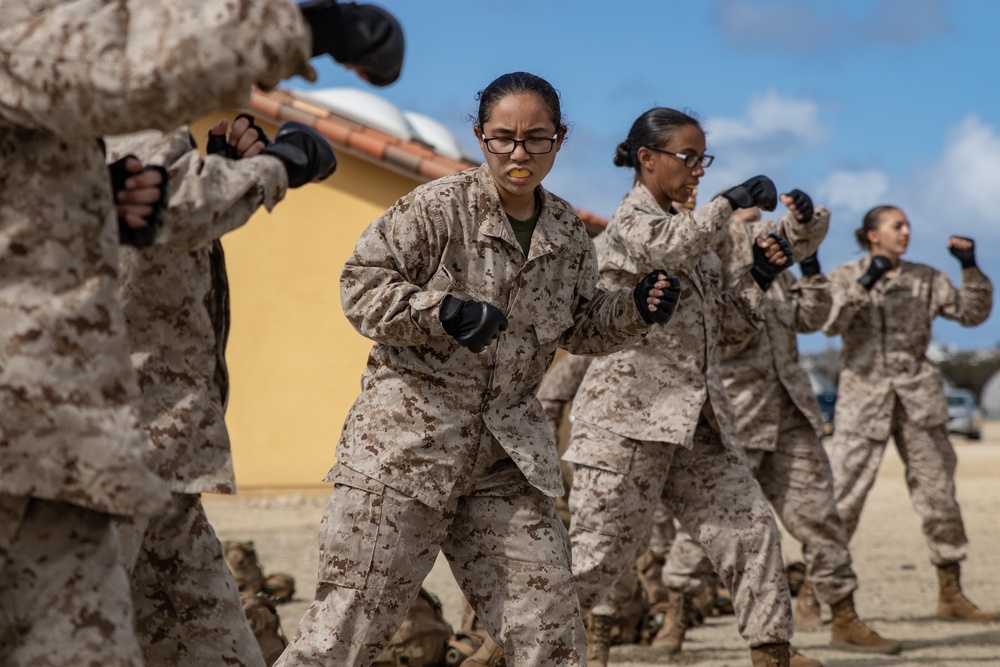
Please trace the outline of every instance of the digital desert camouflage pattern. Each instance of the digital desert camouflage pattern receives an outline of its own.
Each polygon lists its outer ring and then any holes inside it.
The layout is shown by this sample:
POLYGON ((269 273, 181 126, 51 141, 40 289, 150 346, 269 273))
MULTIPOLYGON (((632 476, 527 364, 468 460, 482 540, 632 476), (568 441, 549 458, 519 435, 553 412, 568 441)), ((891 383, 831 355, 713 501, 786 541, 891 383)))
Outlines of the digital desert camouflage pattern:
POLYGON ((538 398, 542 401, 554 401, 564 403, 572 402, 587 370, 595 357, 575 355, 566 353, 554 361, 544 376, 538 390, 538 398))
POLYGON ((119 543, 109 515, 76 505, 39 499, 0 495, 0 571, 4 584, 0 589, 0 663, 6 667, 63 667, 67 665, 98 665, 112 667, 143 667, 142 657, 133 632, 133 617, 126 575, 118 560, 119 543))
POLYGON ((118 300, 118 236, 100 137, 154 126, 167 130, 214 108, 239 104, 248 97, 251 84, 272 85, 291 75, 309 76, 310 34, 295 4, 281 0, 151 2, 147 0, 0 0, 0 177, 0 247, 6 248, 0 267, 0 470, 0 492, 69 502, 116 514, 148 513, 167 499, 163 485, 141 464, 142 445, 133 403, 139 393, 128 355, 124 320, 118 300))
POLYGON ((836 426, 830 458, 835 484, 835 500, 849 537, 853 535, 891 434, 904 463, 911 501, 921 521, 933 564, 942 565, 965 559, 967 539, 953 481, 958 458, 946 433, 947 405, 938 368, 926 358, 933 318, 941 316, 971 327, 986 321, 992 308, 993 284, 978 268, 963 269, 961 287, 956 289, 946 274, 926 265, 901 261, 897 271, 875 285, 869 293, 857 281, 871 261, 865 258, 839 266, 830 276, 833 308, 823 330, 829 335, 842 335, 836 426))
POLYGON ((178 665, 214 665, 232 667, 264 667, 265 661, 245 614, 237 584, 224 558, 223 548, 206 515, 199 495, 174 493, 166 511, 149 518, 116 518, 116 525, 122 541, 122 559, 126 562, 135 617, 136 635, 146 667, 172 667, 178 665))
MULTIPOLYGON (((800 364, 796 334, 817 332, 826 321, 831 305, 828 279, 822 274, 796 279, 790 271, 784 271, 775 278, 756 310, 764 325, 752 338, 739 344, 719 347, 719 369, 736 416, 736 434, 743 448, 774 451, 777 446, 782 412, 775 408, 782 402, 785 391, 814 427, 818 436, 822 434, 822 418, 807 374, 800 364)), ((799 223, 789 212, 777 222, 769 221, 730 226, 743 228, 748 243, 759 236, 777 232, 802 254, 795 257, 801 259, 815 252, 828 230, 830 215, 827 209, 818 206, 812 222, 799 223)), ((750 264, 742 252, 735 252, 725 260, 733 267, 748 271, 750 264)))
POLYGON ((871 261, 866 257, 839 266, 830 273, 830 287, 833 303, 830 315, 823 328, 824 334, 842 336, 836 422, 836 433, 858 435, 875 440, 886 440, 890 435, 896 398, 901 402, 913 424, 927 429, 947 422, 947 407, 940 371, 925 355, 931 340, 931 323, 938 316, 955 321, 964 326, 975 326, 987 320, 992 308, 993 284, 978 268, 963 269, 960 289, 955 288, 947 274, 926 265, 902 261, 895 272, 868 291, 857 282, 871 261))
MULTIPOLYGON (((681 282, 681 294, 675 314, 667 326, 655 327, 640 343, 614 354, 594 359, 576 396, 572 411, 574 418, 637 440, 678 443, 687 448, 692 446, 695 427, 704 404, 709 402, 723 428, 721 436, 729 440, 733 434, 731 409, 717 369, 716 347, 745 341, 758 331, 760 323, 755 311, 763 293, 747 272, 730 290, 721 291, 723 263, 713 247, 733 211, 725 198, 720 197, 695 212, 665 213, 644 185, 637 183, 618 206, 605 231, 596 239, 603 285, 613 289, 634 285, 655 267, 677 275, 681 282)), ((575 463, 595 464, 600 452, 582 452, 571 443, 566 459, 575 463)))
POLYGON ((489 432, 482 432, 477 442, 465 444, 479 454, 456 485, 452 497, 438 509, 338 464, 330 474, 335 483, 320 530, 320 561, 316 599, 303 616, 291 643, 275 667, 370 666, 385 647, 412 604, 440 551, 447 557, 456 581, 486 629, 503 649, 508 663, 524 667, 584 666, 585 632, 569 565, 569 541, 551 499, 530 483, 489 432))
POLYGON ((286 170, 278 159, 264 155, 238 160, 199 154, 186 126, 169 132, 147 131, 107 139, 109 162, 132 153, 143 163, 164 166, 169 173, 170 200, 156 244, 148 248, 121 247, 120 296, 125 315, 132 362, 138 374, 141 395, 139 401, 140 422, 148 432, 147 464, 177 493, 234 493, 235 487, 229 439, 224 417, 229 382, 224 355, 229 319, 228 288, 220 237, 244 224, 262 204, 268 212, 283 198, 287 188, 286 170))
POLYGON ((788 641, 793 631, 790 595, 780 548, 778 529, 770 509, 750 473, 742 453, 725 443, 718 432, 718 425, 710 413, 703 413, 697 424, 690 450, 676 443, 636 441, 582 421, 574 422, 573 447, 597 449, 606 455, 601 465, 578 465, 570 497, 572 564, 582 611, 588 612, 627 570, 634 567, 638 553, 649 544, 652 522, 636 517, 651 517, 659 501, 706 551, 727 590, 731 591, 739 632, 749 645, 788 641))
POLYGON ((552 498, 563 495, 556 452, 545 415, 535 394, 558 346, 577 354, 598 354, 636 343, 649 328, 636 309, 631 285, 610 292, 599 288, 595 248, 571 205, 540 188, 542 208, 526 259, 510 228, 489 171, 485 166, 427 183, 401 199, 364 231, 341 276, 341 299, 348 319, 359 332, 375 341, 362 382, 362 393, 349 412, 337 450, 338 462, 436 508, 441 508, 474 461, 482 433, 492 434, 533 485, 552 498), (439 318, 439 305, 446 295, 492 303, 505 313, 510 325, 483 353, 474 354, 445 333, 439 318))

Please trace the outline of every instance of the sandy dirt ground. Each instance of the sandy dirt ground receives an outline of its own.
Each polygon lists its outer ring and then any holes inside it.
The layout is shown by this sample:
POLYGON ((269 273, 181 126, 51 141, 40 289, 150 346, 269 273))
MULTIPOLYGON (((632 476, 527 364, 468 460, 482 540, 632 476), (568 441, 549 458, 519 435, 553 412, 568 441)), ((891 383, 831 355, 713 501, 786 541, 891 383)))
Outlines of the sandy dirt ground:
MULTIPOLYGON (((904 651, 897 657, 847 653, 828 649, 829 630, 797 634, 793 642, 802 652, 821 659, 827 667, 980 667, 1000 665, 1000 623, 968 624, 946 622, 935 619, 936 577, 920 532, 918 519, 909 503, 901 463, 893 448, 889 448, 851 547, 861 587, 855 596, 859 614, 881 633, 903 641, 904 651)), ((221 540, 253 540, 266 573, 287 572, 296 577, 296 600, 279 607, 282 625, 290 637, 309 603, 316 583, 317 533, 327 494, 323 488, 304 491, 245 492, 235 496, 205 496, 205 506, 221 540)), ((971 442, 957 436, 953 440, 959 456, 958 493, 971 545, 962 573, 964 590, 981 607, 1000 610, 1000 421, 987 422, 982 442, 971 442)), ((749 663, 747 648, 738 635, 733 616, 721 616, 689 631, 682 653, 672 657, 645 646, 613 646, 610 663, 624 667, 637 667, 656 664, 697 665, 701 667, 746 667, 749 663)), ((447 620, 458 628, 461 614, 462 597, 444 559, 440 557, 425 585, 442 599, 447 620)), ((783 546, 786 562, 800 560, 800 546, 786 535, 783 546)))

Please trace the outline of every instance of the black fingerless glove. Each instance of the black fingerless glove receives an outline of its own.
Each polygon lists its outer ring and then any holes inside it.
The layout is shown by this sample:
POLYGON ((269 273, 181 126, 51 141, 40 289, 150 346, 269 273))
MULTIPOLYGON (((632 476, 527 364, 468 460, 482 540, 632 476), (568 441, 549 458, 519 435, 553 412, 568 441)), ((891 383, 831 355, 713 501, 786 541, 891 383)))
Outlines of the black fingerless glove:
POLYGON ((662 270, 655 270, 645 277, 633 288, 633 297, 642 319, 648 324, 666 324, 671 318, 676 308, 680 295, 680 281, 677 277, 662 270), (666 280, 671 284, 663 291, 663 295, 659 297, 660 303, 656 305, 656 311, 650 311, 647 299, 656 282, 661 274, 666 276, 666 280))
POLYGON ((446 294, 441 304, 439 311, 439 316, 445 331, 462 345, 475 353, 480 352, 503 332, 508 328, 508 320, 501 310, 491 304, 475 301, 465 301, 446 294))
POLYGON ((875 255, 872 258, 868 268, 864 274, 860 276, 857 282, 862 285, 865 289, 870 291, 872 288, 884 275, 888 271, 892 268, 892 263, 888 258, 880 255, 875 255))
POLYGON ((337 161, 332 147, 323 135, 313 128, 298 122, 290 121, 283 124, 273 140, 260 154, 274 156, 283 162, 288 175, 289 187, 296 188, 316 180, 322 180, 330 176, 336 169, 337 161))
MULTIPOLYGON (((153 244, 156 236, 163 223, 163 216, 167 209, 169 201, 168 172, 163 166, 150 165, 144 167, 139 174, 151 170, 159 171, 161 175, 161 182, 158 187, 160 191, 160 199, 152 205, 152 212, 144 218, 147 224, 141 228, 133 228, 128 225, 123 217, 117 217, 120 244, 133 246, 139 248, 146 248, 153 244)), ((134 155, 128 155, 108 165, 109 176, 115 203, 119 191, 124 190, 127 178, 133 175, 126 170, 125 161, 134 155)))
POLYGON ((792 204, 795 206, 799 213, 795 220, 803 224, 808 223, 813 219, 815 212, 813 203, 809 195, 798 189, 794 189, 786 195, 792 199, 792 204))
POLYGON ((742 184, 720 194, 727 199, 734 210, 755 207, 755 206, 767 211, 773 211, 777 205, 777 192, 773 181, 765 175, 758 175, 748 180, 742 184))
POLYGON ((794 261, 792 249, 786 240, 776 233, 771 233, 767 236, 776 240, 786 259, 785 263, 780 265, 770 263, 767 258, 765 249, 760 247, 755 240, 752 244, 753 262, 750 273, 761 289, 765 291, 769 288, 775 277, 788 268, 794 261))
POLYGON ((819 262, 817 252, 811 255, 800 262, 800 268, 803 276, 813 276, 821 273, 820 263, 819 262))
POLYGON ((338 3, 333 0, 311 0, 298 5, 310 27, 312 34, 312 57, 328 54, 341 64, 358 70, 374 86, 386 86, 397 80, 400 75, 405 47, 404 37, 402 28, 394 16, 382 8, 370 4, 338 3))
POLYGON ((972 268, 976 268, 975 251, 975 245, 973 240, 965 237, 956 237, 970 242, 972 244, 968 250, 963 250, 953 247, 948 248, 950 253, 959 260, 963 269, 972 268))
MULTIPOLYGON (((226 134, 218 135, 209 131, 206 149, 207 154, 212 155, 219 155, 226 158, 235 160, 241 158, 236 146, 230 144, 226 134)), ((258 141, 262 141, 266 146, 271 143, 263 129, 255 123, 255 119, 252 115, 246 114, 239 114, 234 121, 245 117, 249 122, 248 132, 251 129, 256 130, 258 134, 258 141)))

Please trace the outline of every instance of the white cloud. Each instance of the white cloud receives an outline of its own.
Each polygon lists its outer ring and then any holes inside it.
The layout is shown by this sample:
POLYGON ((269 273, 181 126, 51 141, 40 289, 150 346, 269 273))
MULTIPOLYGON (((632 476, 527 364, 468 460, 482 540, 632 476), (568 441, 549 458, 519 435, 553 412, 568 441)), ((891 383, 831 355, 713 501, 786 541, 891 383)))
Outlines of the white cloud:
POLYGON ((864 212, 885 201, 889 190, 889 178, 885 172, 875 169, 854 171, 841 170, 832 172, 815 189, 817 201, 822 202, 832 210, 837 211, 839 217, 850 217, 860 219, 864 212))
POLYGON ((1000 214, 1000 137, 996 128, 986 124, 977 116, 969 115, 947 133, 946 145, 939 160, 935 164, 920 175, 920 191, 928 195, 923 203, 946 217, 993 232, 997 229, 995 220, 1000 214))

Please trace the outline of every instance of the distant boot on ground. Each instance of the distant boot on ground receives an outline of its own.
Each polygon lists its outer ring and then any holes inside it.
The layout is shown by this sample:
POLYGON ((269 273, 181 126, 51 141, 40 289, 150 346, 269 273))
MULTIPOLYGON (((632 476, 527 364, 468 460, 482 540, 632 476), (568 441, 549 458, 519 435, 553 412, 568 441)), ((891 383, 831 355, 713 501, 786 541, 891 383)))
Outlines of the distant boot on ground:
POLYGON ((820 604, 815 596, 813 586, 806 578, 801 585, 796 595, 794 611, 795 628, 799 631, 816 631, 821 629, 823 624, 820 604))
POLYGON ((790 667, 790 645, 787 643, 777 643, 765 644, 751 648, 751 661, 752 667, 790 667))
POLYGON ((500 667, 504 665, 504 656, 502 648, 498 646, 491 636, 487 634, 479 648, 468 658, 461 663, 460 667, 500 667))
POLYGON ((961 590, 960 575, 960 565, 957 561, 944 565, 939 565, 937 569, 939 585, 939 594, 937 612, 937 617, 945 619, 970 622, 984 622, 995 621, 999 618, 996 613, 985 611, 979 608, 968 599, 961 590))
POLYGON ((835 649, 848 651, 889 654, 896 654, 900 652, 902 647, 899 641, 882 637, 863 623, 856 614, 852 592, 843 599, 831 605, 833 615, 830 646, 835 649))
POLYGON ((614 618, 609 615, 588 615, 586 636, 587 646, 587 664, 591 667, 607 667, 611 640, 611 631, 614 624, 614 618))
POLYGON ((690 600, 685 596, 674 591, 668 592, 666 613, 663 624, 651 642, 651 646, 659 648, 665 648, 670 655, 680 652, 688 624, 688 618, 690 600))
POLYGON ((789 667, 823 667, 823 663, 819 660, 805 655, 799 652, 794 646, 789 646, 789 667))

